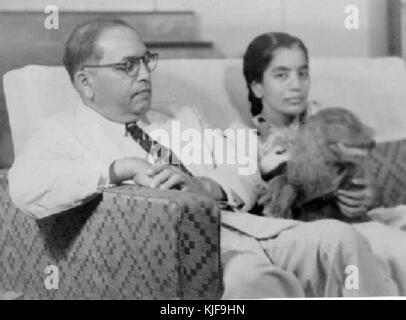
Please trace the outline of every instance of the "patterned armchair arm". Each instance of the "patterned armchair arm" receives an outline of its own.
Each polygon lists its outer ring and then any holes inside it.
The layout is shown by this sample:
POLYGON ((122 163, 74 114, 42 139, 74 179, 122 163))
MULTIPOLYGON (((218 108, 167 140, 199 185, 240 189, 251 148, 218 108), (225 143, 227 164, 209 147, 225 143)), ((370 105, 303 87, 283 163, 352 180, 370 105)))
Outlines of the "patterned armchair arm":
POLYGON ((378 144, 374 151, 373 151, 369 160, 371 165, 375 184, 381 192, 382 205, 388 207, 393 207, 402 204, 406 204, 406 139, 393 141, 378 144))
POLYGON ((118 187, 107 190, 99 197, 84 206, 44 219, 36 221, 30 218, 14 207, 8 195, 6 171, 2 170, 0 174, 0 288, 7 291, 22 291, 26 299, 208 299, 220 298, 221 293, 221 283, 219 239, 220 232, 219 209, 215 202, 200 195, 175 191, 161 191, 129 186, 118 187))

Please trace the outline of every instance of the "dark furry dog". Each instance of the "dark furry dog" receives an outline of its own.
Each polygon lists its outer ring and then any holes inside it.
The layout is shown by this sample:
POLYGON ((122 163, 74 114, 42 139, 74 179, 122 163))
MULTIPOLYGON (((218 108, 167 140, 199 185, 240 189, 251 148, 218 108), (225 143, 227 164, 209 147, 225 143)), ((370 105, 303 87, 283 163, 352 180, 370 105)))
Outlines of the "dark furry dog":
POLYGON ((283 218, 292 218, 307 221, 323 218, 332 218, 347 221, 346 217, 342 214, 337 204, 335 193, 339 188, 347 190, 357 187, 352 184, 353 178, 365 178, 370 174, 365 161, 368 153, 375 145, 371 129, 367 127, 351 112, 342 108, 327 108, 310 117, 302 127, 295 141, 283 173, 276 176, 270 181, 268 190, 272 195, 272 199, 267 204, 264 210, 264 215, 283 218))

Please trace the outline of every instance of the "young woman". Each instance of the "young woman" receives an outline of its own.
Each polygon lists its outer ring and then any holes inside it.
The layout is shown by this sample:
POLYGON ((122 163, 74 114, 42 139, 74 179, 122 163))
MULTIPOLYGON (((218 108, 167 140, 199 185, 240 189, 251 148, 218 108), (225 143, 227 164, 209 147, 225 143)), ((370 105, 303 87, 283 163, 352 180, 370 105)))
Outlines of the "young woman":
MULTIPOLYGON (((251 104, 251 111, 253 118, 253 122, 258 129, 260 142, 259 153, 259 159, 267 159, 265 163, 260 163, 261 173, 266 174, 275 170, 282 163, 289 159, 289 151, 300 126, 306 121, 306 117, 321 107, 317 104, 309 102, 308 97, 310 88, 309 57, 308 50, 299 38, 283 33, 266 33, 255 38, 249 45, 244 55, 243 62, 243 70, 249 94, 248 98, 251 104)), ((352 225, 367 238, 375 254, 386 268, 390 269, 393 278, 397 283, 400 295, 406 295, 406 248, 401 244, 406 243, 406 233, 376 222, 370 222, 352 225)), ((354 179, 353 184, 357 186, 352 190, 337 190, 337 202, 343 214, 349 217, 357 218, 366 214, 371 209, 378 205, 376 193, 371 182, 364 179, 354 179)), ((266 202, 267 194, 258 201, 266 202)))
MULTIPOLYGON (((284 33, 268 33, 259 36, 251 42, 244 56, 244 74, 248 87, 253 121, 259 130, 260 140, 263 141, 259 156, 261 160, 260 166, 264 175, 272 171, 281 163, 285 162, 289 157, 289 149, 292 145, 300 125, 306 121, 306 117, 318 110, 320 106, 315 103, 309 103, 308 98, 310 87, 309 58, 307 49, 301 40, 297 38, 284 33)), ((337 196, 337 202, 343 214, 349 217, 357 218, 365 214, 370 209, 377 206, 377 194, 370 181, 358 179, 352 182, 358 186, 352 190, 339 190, 337 196)))

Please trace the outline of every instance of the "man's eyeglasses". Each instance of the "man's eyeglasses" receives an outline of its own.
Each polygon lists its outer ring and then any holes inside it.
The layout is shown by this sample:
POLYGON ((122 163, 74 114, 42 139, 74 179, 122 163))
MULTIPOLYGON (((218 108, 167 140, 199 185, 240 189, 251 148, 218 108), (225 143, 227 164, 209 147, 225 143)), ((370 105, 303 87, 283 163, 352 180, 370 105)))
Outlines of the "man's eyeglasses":
POLYGON ((156 69, 158 60, 158 53, 152 53, 148 51, 143 56, 137 57, 130 57, 124 62, 108 64, 100 65, 84 65, 81 69, 88 68, 94 68, 111 67, 120 70, 124 71, 129 77, 137 77, 141 66, 141 60, 150 72, 156 69))

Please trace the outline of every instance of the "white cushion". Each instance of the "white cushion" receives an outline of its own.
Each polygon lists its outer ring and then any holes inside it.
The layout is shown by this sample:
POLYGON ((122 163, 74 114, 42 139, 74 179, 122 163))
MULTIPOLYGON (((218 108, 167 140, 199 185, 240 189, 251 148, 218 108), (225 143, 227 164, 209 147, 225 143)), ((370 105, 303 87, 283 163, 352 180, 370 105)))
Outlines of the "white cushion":
MULTIPOLYGON (((366 123, 375 129, 378 142, 406 138, 406 75, 404 63, 398 58, 374 58, 364 59, 342 58, 322 59, 311 60, 312 89, 311 98, 319 101, 325 106, 343 106, 353 111, 366 123)), ((249 105, 247 99, 247 91, 242 72, 242 64, 240 59, 225 59, 223 60, 162 60, 153 75, 153 108, 164 110, 174 103, 196 105, 211 125, 216 127, 225 128, 241 114, 243 119, 249 120, 249 105)), ((12 133, 15 155, 19 154, 29 136, 40 127, 45 118, 60 113, 69 112, 75 108, 79 98, 73 88, 63 67, 55 67, 31 65, 23 68, 10 71, 4 75, 4 88, 12 133)))

